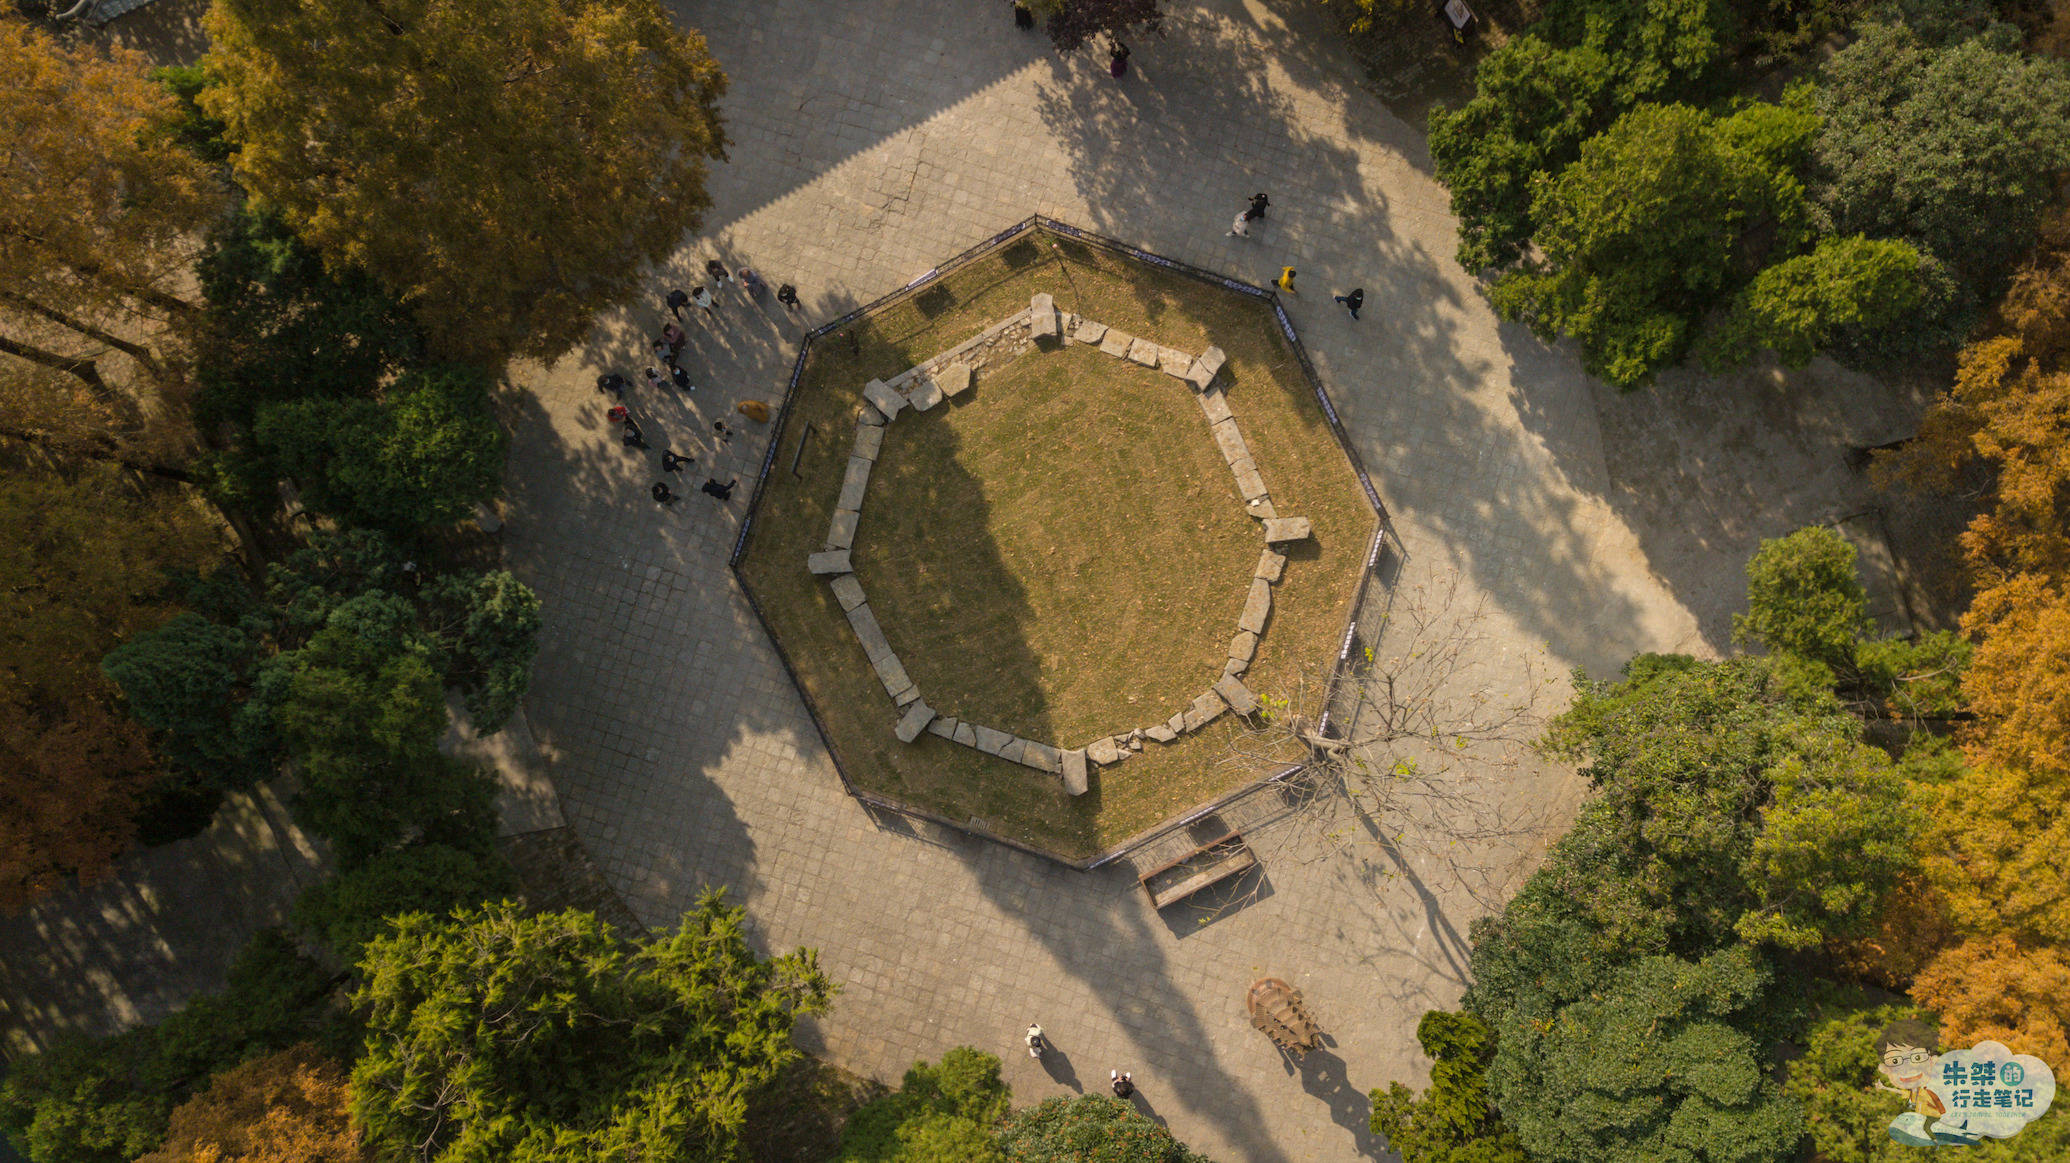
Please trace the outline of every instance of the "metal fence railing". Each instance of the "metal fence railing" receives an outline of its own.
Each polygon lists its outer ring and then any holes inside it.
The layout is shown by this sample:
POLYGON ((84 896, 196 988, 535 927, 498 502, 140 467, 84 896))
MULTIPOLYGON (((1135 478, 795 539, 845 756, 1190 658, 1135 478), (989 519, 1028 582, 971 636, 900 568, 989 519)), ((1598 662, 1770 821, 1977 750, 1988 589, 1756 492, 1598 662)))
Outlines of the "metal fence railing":
MULTIPOLYGON (((1046 232, 1260 300, 1270 306, 1282 332, 1375 513, 1377 521, 1324 692, 1320 729, 1328 735, 1341 717, 1340 705, 1351 685, 1341 681, 1356 659, 1362 623, 1375 616, 1367 609, 1380 564, 1389 553, 1401 559, 1401 546, 1387 511, 1276 291, 1201 268, 1041 215, 1034 214, 916 277, 904 286, 809 331, 803 339, 781 402, 745 519, 727 564, 737 572, 750 541, 769 475, 783 441, 794 402, 814 344, 845 327, 904 302, 955 271, 1034 231, 1046 232)), ((811 698, 804 701, 847 793, 870 810, 916 819, 975 835, 1072 868, 1089 871, 1117 862, 1211 815, 1246 810, 1262 796, 1276 792, 1304 769, 1296 762, 1127 839, 1091 857, 1074 860, 996 833, 977 820, 957 821, 860 787, 851 779, 811 698)), ((789 656, 749 587, 741 587, 795 688, 804 690, 789 656)))

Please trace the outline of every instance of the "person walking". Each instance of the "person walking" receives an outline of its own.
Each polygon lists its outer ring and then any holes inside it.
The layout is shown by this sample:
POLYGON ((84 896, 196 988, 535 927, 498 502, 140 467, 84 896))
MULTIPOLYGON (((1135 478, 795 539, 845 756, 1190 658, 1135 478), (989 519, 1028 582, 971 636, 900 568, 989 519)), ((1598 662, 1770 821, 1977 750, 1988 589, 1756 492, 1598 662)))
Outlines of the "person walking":
POLYGON ((731 282, 731 278, 723 264, 714 258, 706 261, 705 268, 709 276, 719 284, 727 284, 731 282))
POLYGON ((672 365, 670 371, 671 378, 676 387, 686 393, 694 393, 697 389, 690 379, 687 372, 679 365, 672 365))
POLYGON ((664 325, 660 336, 674 354, 679 354, 687 339, 685 331, 674 323, 664 325))
POLYGON ((607 412, 607 418, 614 423, 622 423, 627 421, 630 415, 629 409, 621 404, 610 408, 607 412))
POLYGON ((1134 1094, 1136 1089, 1132 1081, 1132 1073, 1113 1070, 1110 1073, 1110 1082, 1113 1093, 1118 1098, 1127 1100, 1134 1094))
POLYGON ((676 320, 681 321, 681 309, 690 304, 691 300, 687 293, 680 289, 671 289, 666 298, 666 304, 676 320))
POLYGON ((712 423, 714 432, 723 443, 730 446, 730 441, 734 433, 723 421, 716 420, 712 423))
POLYGON ((680 475, 685 467, 694 465, 694 458, 677 454, 670 450, 664 450, 661 461, 664 471, 680 475))
POLYGON ((623 434, 622 439, 625 446, 644 450, 648 447, 644 439, 642 431, 636 421, 628 416, 623 422, 623 434))
POLYGON ((1023 1037, 1031 1057, 1040 1059, 1047 1045, 1044 1032, 1038 1024, 1031 1024, 1023 1037))
POLYGON ((769 422, 771 414, 769 407, 765 402, 758 400, 744 400, 737 404, 736 411, 757 423, 764 424, 769 422))
POLYGON ((1131 50, 1124 44, 1117 40, 1112 42, 1112 46, 1110 50, 1110 76, 1116 79, 1120 79, 1126 75, 1128 67, 1127 61, 1131 54, 1131 50))
POLYGON ((1298 295, 1294 283, 1297 271, 1293 266, 1286 266, 1274 285, 1284 292, 1290 295, 1298 295))
POLYGON ((663 379, 655 367, 649 367, 644 370, 645 378, 650 388, 658 392, 663 386, 663 379))
POLYGON ((1231 228, 1226 235, 1242 238, 1249 238, 1250 211, 1246 210, 1238 213, 1233 220, 1231 228))
POLYGON ((650 492, 654 500, 665 505, 671 504, 678 498, 665 482, 656 481, 653 485, 650 492))
POLYGON ((760 302, 766 290, 766 284, 756 272, 750 268, 743 267, 738 270, 737 275, 742 288, 753 300, 760 302))
POLYGON ((622 375, 614 372, 598 376, 597 387, 600 392, 608 392, 618 399, 622 400, 628 383, 622 375))
POLYGON ((1035 20, 1033 12, 1025 0, 1013 0, 1012 6, 1014 22, 1017 28, 1023 31, 1033 30, 1035 26, 1035 20))
POLYGON ((784 283, 779 286, 776 297, 779 303, 785 306, 787 310, 795 310, 801 307, 796 288, 788 283, 784 283))
POLYGON ((1254 220, 1259 220, 1266 217, 1266 209, 1269 204, 1269 198, 1265 192, 1259 192, 1252 197, 1245 213, 1247 218, 1254 220))
POLYGON ((713 497, 722 503, 729 502, 733 491, 737 484, 737 477, 722 485, 714 478, 710 478, 701 486, 700 492, 713 497))
POLYGON ((1355 288, 1347 295, 1333 296, 1335 302, 1345 305, 1348 309, 1351 317, 1355 322, 1359 317, 1359 312, 1364 302, 1364 293, 1362 288, 1355 288))
POLYGON ((654 356, 660 364, 673 368, 676 360, 675 352, 664 339, 656 339, 651 346, 654 356))
POLYGON ((712 308, 713 299, 711 294, 704 286, 700 285, 693 289, 691 296, 692 301, 699 307, 703 309, 707 316, 715 318, 715 313, 712 308))

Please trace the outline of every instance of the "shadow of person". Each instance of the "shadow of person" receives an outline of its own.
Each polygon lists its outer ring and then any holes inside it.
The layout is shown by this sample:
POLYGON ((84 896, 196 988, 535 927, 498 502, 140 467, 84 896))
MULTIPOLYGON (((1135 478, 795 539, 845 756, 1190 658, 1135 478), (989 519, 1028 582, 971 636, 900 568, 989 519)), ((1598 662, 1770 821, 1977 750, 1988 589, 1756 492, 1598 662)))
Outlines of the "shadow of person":
POLYGON ((1290 1069, 1299 1073, 1304 1091, 1328 1104, 1332 1120, 1351 1133, 1358 1152, 1364 1156, 1378 1158, 1386 1152, 1382 1140, 1370 1129, 1371 1103, 1368 1094, 1350 1085, 1346 1077, 1345 1062, 1329 1049, 1318 1048, 1289 1063, 1290 1069))
POLYGON ((1080 1093, 1084 1093, 1083 1085, 1077 1076, 1068 1056, 1051 1041, 1047 1046, 1041 1058, 1041 1063, 1045 1071, 1054 1082, 1080 1093))
POLYGON ((1159 1114, 1145 1096, 1143 1091, 1139 1088, 1132 1091, 1128 1098, 1123 1100, 1130 1104, 1145 1118, 1169 1129, 1168 1121, 1165 1117, 1159 1114))

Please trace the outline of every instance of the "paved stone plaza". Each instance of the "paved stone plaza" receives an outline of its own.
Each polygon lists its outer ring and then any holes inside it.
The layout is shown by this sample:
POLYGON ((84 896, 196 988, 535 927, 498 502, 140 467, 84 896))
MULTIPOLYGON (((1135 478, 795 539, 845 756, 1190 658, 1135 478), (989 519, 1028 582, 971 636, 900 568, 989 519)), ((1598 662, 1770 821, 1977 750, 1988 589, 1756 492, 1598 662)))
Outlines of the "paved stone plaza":
POLYGON ((1499 843, 1451 848, 1411 822, 1345 854, 1304 848, 1299 835, 1257 838, 1266 867, 1241 908, 1154 912, 1125 870, 1083 874, 954 834, 871 817, 845 795, 804 707, 726 567, 767 433, 732 410, 743 399, 778 400, 803 331, 890 290, 1034 211, 1263 284, 1289 263, 1301 271, 1290 311, 1394 517, 1408 559, 1399 586, 1435 586, 1456 572, 1486 616, 1474 684, 1514 687, 1528 657, 1609 674, 1636 650, 1721 650, 1755 540, 1859 506, 1869 494, 1838 453, 1909 432, 1917 403, 1835 368, 1711 378, 1676 372, 1651 392, 1623 398, 1584 377, 1571 355, 1498 320, 1457 265, 1446 194, 1429 176, 1422 135, 1365 93, 1324 12, 1308 0, 1175 2, 1167 38, 1136 41, 1130 77, 1116 83, 1091 53, 1060 60, 1039 37, 1015 32, 1006 4, 947 0, 715 0, 674 6, 706 34, 727 75, 731 161, 713 170, 708 225, 655 280, 652 301, 600 322, 587 347, 552 367, 513 374, 508 559, 544 599, 547 629, 528 708, 568 818, 638 915, 668 925, 706 886, 729 886, 770 946, 814 945, 844 992, 808 1038, 839 1065, 894 1081, 908 1063, 965 1042, 1001 1053, 1018 1102, 1104 1085, 1110 1067, 1133 1069, 1145 1109, 1218 1161, 1341 1160, 1381 1154, 1365 1127, 1368 1088, 1424 1077, 1412 1030, 1424 1009, 1451 1004, 1465 985, 1467 925, 1500 902, 1573 809, 1572 773, 1526 767, 1483 789, 1515 833, 1499 843), (695 403, 634 392, 652 453, 623 449, 593 383, 604 369, 639 377, 668 286, 694 284, 711 256, 799 286, 806 308, 795 315, 721 287, 715 320, 689 316, 695 403), (1336 1045, 1294 1066, 1246 1022, 1244 988, 1268 973, 1299 985, 1336 1045), (663 447, 698 457, 672 509, 648 499, 663 447), (1261 188, 1273 204, 1247 240, 1227 237, 1229 219, 1261 188), (1027 1022, 1042 1023, 1057 1050, 1040 1066, 1017 1051, 1027 1022), (694 491, 702 475, 743 481, 729 506, 694 491), (1368 297, 1356 323, 1329 299, 1357 285, 1368 297), (740 431, 727 445, 710 428, 720 418, 740 431))
POLYGON ((1460 570, 1490 611, 1481 680, 1499 686, 1528 652, 1609 674, 1636 650, 1711 651, 1722 636, 1745 551, 1831 499, 1846 481, 1679 526, 1665 541, 1626 522, 1597 414, 1622 402, 1584 377, 1572 357, 1497 321, 1457 265, 1446 194, 1428 175, 1422 136, 1363 93, 1322 14, 1297 1, 1179 5, 1166 39, 1138 42, 1131 76, 1117 84, 1090 55, 1063 60, 1012 25, 1005 5, 906 0, 866 5, 782 1, 678 5, 727 69, 732 162, 714 170, 708 227, 655 282, 655 301, 602 322, 587 351, 518 380, 528 390, 513 452, 509 558, 546 602, 548 632, 529 704, 571 822, 642 917, 665 925, 709 885, 729 885, 771 946, 814 945, 845 991, 813 1037, 836 1063, 885 1078, 961 1042, 1001 1052, 1018 1101, 1103 1085, 1110 1067, 1133 1069, 1147 1109, 1218 1160, 1335 1160, 1377 1155, 1364 1091, 1423 1074, 1412 1031, 1423 1010, 1452 1003, 1464 985, 1467 924, 1502 897, 1572 808, 1572 774, 1534 769, 1495 791, 1525 834, 1487 852, 1375 843, 1365 856, 1268 859, 1257 900, 1212 921, 1182 906, 1158 916, 1126 872, 1074 873, 993 845, 873 819, 845 795, 800 699, 724 565, 746 506, 692 495, 665 512, 647 498, 656 459, 620 448, 592 384, 601 370, 635 372, 667 286, 697 282, 708 256, 800 287, 807 309, 794 316, 723 287, 717 319, 690 322, 696 406, 647 399, 649 441, 699 456, 698 471, 750 481, 764 451, 760 429, 715 446, 708 428, 742 398, 778 399, 803 330, 889 291, 1033 211, 1263 283, 1289 263, 1301 270, 1290 310, 1395 518, 1410 560, 1403 585, 1460 570), (1300 985, 1338 1045, 1297 1067, 1285 1062, 1243 1016, 1243 989, 1266 973, 1300 985), (1247 240, 1226 237, 1228 219, 1260 188, 1273 207, 1247 240), (1049 1030, 1059 1051, 1041 1066, 1016 1051, 1028 1021, 1049 1030), (1658 574, 1657 555, 1707 580, 1691 600, 1658 574), (1354 323, 1329 295, 1365 287, 1365 316, 1354 323))

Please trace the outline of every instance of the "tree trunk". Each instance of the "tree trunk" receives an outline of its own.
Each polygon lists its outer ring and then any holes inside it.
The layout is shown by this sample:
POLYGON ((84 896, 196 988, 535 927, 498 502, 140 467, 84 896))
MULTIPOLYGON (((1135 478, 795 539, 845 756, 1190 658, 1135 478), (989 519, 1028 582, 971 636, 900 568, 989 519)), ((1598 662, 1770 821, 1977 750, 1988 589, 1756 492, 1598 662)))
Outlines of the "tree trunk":
POLYGON ((146 347, 122 339, 91 324, 11 291, 0 290, 0 302, 7 303, 61 325, 131 356, 156 380, 162 385, 166 378, 163 366, 146 347))
POLYGON ((143 427, 141 413, 132 399, 108 385, 98 372, 97 364, 93 359, 62 355, 0 336, 0 351, 70 374, 85 383, 93 397, 116 415, 118 425, 126 431, 143 427))

